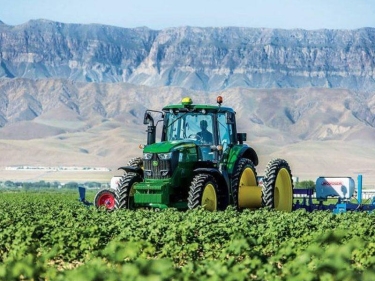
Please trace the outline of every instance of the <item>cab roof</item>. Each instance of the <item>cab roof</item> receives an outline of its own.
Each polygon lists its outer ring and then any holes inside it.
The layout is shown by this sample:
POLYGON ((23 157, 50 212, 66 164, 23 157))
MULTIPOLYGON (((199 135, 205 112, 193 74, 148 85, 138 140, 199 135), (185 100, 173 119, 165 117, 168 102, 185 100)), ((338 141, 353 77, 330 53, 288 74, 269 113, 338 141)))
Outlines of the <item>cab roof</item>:
POLYGON ((228 107, 224 107, 220 105, 222 101, 222 97, 219 104, 219 96, 218 99, 218 105, 200 104, 194 104, 191 98, 187 97, 183 98, 181 103, 179 104, 173 104, 165 106, 162 110, 165 111, 175 110, 182 111, 190 111, 192 112, 197 111, 206 110, 210 112, 231 112, 235 113, 235 112, 232 108, 228 107))

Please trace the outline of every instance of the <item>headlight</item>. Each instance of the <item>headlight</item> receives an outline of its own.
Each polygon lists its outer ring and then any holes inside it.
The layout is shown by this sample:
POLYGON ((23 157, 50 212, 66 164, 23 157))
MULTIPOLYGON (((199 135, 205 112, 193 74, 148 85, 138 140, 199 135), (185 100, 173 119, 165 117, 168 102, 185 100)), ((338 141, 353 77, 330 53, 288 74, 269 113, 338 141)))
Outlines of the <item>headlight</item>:
POLYGON ((168 152, 170 153, 160 153, 158 154, 158 158, 161 160, 167 160, 171 159, 172 155, 172 152, 168 152))
POLYGON ((152 153, 143 153, 143 159, 146 160, 150 160, 152 157, 152 153))

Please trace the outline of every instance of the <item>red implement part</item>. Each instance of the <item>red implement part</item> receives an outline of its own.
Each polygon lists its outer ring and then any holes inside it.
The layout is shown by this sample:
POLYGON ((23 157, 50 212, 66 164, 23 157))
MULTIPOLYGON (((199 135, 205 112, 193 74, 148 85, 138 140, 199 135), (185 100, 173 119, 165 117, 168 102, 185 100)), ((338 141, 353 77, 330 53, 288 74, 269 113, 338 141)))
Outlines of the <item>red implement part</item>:
POLYGON ((96 207, 99 208, 103 206, 108 210, 113 210, 115 206, 115 192, 111 189, 102 189, 96 194, 94 202, 96 207))

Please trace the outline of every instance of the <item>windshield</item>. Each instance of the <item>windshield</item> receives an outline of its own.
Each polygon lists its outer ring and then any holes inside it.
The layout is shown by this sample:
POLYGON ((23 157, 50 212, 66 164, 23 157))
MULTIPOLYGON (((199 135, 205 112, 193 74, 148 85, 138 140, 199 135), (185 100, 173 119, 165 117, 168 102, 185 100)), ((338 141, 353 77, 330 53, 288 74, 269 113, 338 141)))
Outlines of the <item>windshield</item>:
POLYGON ((167 113, 165 119, 166 130, 165 139, 167 141, 179 140, 188 139, 193 139, 203 144, 213 144, 213 115, 209 113, 203 115, 202 113, 180 112, 175 114, 173 113, 167 113))

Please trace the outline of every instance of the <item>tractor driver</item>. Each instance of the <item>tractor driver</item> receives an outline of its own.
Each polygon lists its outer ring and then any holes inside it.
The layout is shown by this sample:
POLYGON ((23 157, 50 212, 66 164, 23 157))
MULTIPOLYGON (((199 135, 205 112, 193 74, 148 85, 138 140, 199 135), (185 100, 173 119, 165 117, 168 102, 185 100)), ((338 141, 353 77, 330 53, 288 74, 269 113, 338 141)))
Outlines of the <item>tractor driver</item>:
POLYGON ((200 127, 202 131, 197 133, 197 136, 199 136, 201 141, 205 143, 211 143, 213 142, 213 138, 212 133, 207 130, 207 127, 208 125, 206 120, 201 120, 200 123, 200 127))

